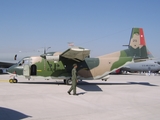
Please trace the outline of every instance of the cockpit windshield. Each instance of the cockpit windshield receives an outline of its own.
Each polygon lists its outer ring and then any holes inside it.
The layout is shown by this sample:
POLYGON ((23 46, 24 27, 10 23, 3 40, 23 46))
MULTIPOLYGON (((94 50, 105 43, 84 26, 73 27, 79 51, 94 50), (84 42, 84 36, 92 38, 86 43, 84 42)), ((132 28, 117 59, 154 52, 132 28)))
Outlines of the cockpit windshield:
POLYGON ((160 65, 160 62, 158 62, 156 63, 160 65))
POLYGON ((24 58, 18 62, 18 65, 21 66, 26 64, 30 64, 30 61, 31 59, 27 57, 25 58, 24 58))
POLYGON ((160 61, 156 61, 158 62, 154 62, 160 65, 160 61))

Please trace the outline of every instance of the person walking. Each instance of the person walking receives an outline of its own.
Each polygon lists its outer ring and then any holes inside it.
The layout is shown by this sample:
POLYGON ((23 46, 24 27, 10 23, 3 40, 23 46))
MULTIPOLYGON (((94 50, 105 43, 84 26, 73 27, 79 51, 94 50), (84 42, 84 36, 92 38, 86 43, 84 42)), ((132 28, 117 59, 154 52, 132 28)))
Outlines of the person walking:
POLYGON ((76 68, 77 70, 77 64, 73 64, 73 68, 71 73, 72 77, 71 76, 72 81, 72 85, 68 91, 68 94, 71 95, 70 91, 71 92, 73 89, 73 95, 77 95, 76 92, 77 80, 77 76, 76 71, 77 73, 76 68))

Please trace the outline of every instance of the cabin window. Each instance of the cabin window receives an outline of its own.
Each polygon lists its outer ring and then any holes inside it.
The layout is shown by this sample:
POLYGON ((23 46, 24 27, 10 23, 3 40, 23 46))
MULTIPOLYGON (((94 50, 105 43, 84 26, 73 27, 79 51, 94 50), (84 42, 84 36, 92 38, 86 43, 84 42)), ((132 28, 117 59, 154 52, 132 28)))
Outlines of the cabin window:
POLYGON ((30 64, 30 59, 29 58, 25 58, 21 60, 18 62, 19 67, 20 66, 23 66, 25 64, 30 64))
POLYGON ((159 64, 160 66, 160 62, 153 62, 159 64))
POLYGON ((21 66, 24 64, 24 60, 22 60, 18 63, 20 67, 21 66))

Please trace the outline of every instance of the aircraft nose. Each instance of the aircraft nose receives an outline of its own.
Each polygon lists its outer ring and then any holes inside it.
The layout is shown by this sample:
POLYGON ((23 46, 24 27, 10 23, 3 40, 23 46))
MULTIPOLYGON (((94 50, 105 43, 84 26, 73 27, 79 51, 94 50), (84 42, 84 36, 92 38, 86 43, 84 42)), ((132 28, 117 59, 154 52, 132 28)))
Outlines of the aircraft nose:
POLYGON ((8 73, 14 73, 15 71, 15 65, 14 65, 10 67, 6 70, 8 73))
POLYGON ((16 64, 17 65, 14 65, 8 68, 7 72, 12 74, 23 75, 23 66, 20 66, 16 64))

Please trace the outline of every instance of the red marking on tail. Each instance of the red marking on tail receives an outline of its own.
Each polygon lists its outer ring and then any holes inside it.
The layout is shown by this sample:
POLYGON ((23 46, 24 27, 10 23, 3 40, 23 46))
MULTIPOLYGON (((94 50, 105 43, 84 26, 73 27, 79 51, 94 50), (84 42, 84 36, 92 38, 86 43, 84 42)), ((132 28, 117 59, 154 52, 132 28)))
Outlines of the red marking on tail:
POLYGON ((140 37, 140 45, 146 45, 145 39, 144 36, 143 29, 141 28, 139 29, 140 37))

